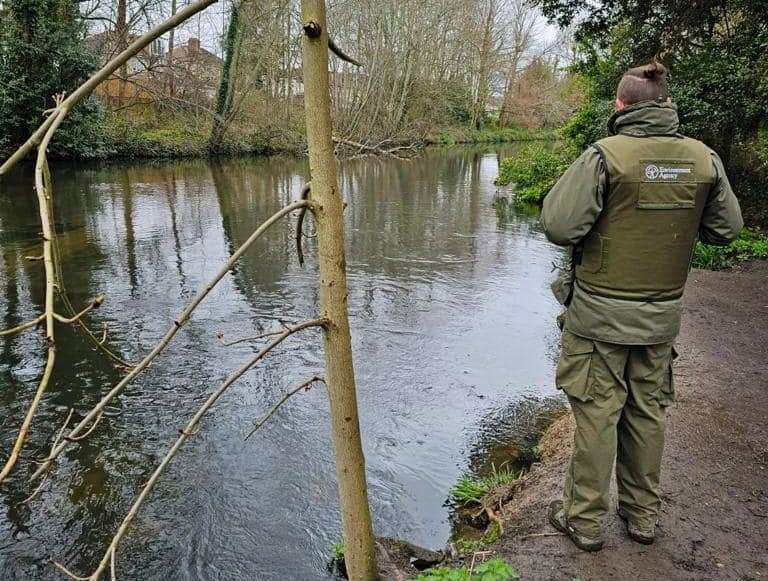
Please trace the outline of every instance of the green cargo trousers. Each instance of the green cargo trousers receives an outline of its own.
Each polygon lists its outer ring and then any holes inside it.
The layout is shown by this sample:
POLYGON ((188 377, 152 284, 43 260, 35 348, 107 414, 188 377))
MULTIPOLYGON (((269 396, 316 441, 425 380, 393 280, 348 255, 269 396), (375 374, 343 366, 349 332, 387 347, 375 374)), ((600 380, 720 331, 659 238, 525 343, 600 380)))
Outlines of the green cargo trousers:
POLYGON ((675 400, 671 365, 675 355, 672 343, 634 346, 614 344, 583 338, 565 330, 562 336, 562 346, 556 372, 556 385, 568 395, 576 425, 572 455, 565 480, 564 505, 569 523, 582 535, 596 538, 601 535, 602 522, 609 509, 609 487, 615 461, 619 503, 634 524, 643 528, 653 528, 657 520, 660 507, 659 478, 664 441, 666 408, 675 400))

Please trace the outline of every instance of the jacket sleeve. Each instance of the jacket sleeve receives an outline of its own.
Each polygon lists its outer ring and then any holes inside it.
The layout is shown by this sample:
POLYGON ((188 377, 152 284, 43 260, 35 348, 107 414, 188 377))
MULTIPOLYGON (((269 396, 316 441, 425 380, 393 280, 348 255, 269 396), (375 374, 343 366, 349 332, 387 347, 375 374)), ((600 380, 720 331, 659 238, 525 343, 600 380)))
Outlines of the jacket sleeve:
POLYGON ((717 154, 712 151, 712 156, 715 173, 715 180, 712 187, 702 216, 699 233, 700 240, 706 244, 717 245, 726 245, 737 238, 744 225, 739 204, 730 184, 722 162, 717 154))
POLYGON ((594 147, 590 147, 578 158, 573 163, 560 178, 544 199, 541 217, 541 222, 547 237, 551 242, 561 246, 574 245, 580 242, 592 228, 603 207, 603 197, 607 180, 607 170, 601 158, 600 152, 594 147))

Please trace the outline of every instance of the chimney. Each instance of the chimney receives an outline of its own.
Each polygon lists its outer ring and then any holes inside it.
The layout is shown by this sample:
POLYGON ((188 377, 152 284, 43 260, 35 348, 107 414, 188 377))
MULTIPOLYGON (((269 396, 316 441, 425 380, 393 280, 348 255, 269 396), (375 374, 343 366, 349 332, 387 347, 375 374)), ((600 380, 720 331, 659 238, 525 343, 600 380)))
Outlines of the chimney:
POLYGON ((187 44, 189 54, 192 55, 199 53, 200 47, 200 40, 195 37, 190 37, 187 44))

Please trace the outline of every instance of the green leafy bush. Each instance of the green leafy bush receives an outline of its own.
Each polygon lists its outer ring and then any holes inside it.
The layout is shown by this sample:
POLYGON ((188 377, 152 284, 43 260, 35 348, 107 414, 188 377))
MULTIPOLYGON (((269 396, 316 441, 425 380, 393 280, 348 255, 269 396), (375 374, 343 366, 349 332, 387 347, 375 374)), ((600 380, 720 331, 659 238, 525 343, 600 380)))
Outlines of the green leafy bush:
POLYGON ((417 581, 515 581, 521 578, 515 569, 504 561, 500 559, 492 559, 479 564, 474 567, 471 576, 467 567, 457 568, 449 568, 443 567, 427 571, 417 577, 417 581))
MULTIPOLYGON (((0 9, 0 158, 5 157, 25 141, 44 119, 44 111, 54 106, 54 95, 71 92, 87 78, 94 69, 95 63, 84 44, 86 27, 79 13, 79 2, 60 0, 20 0, 6 3, 0 9)), ((73 110, 56 134, 49 149, 51 156, 70 157, 101 157, 107 153, 108 146, 103 139, 104 110, 94 99, 88 99, 73 110)))
POLYGON ((608 135, 607 122, 614 110, 614 103, 607 99, 588 98, 581 108, 575 112, 561 129, 561 134, 569 147, 574 153, 574 157, 580 153, 592 144, 608 135))
POLYGON ((567 168, 570 161, 570 156, 564 148, 553 149, 547 148, 542 145, 535 145, 522 150, 515 155, 502 161, 499 170, 499 175, 495 181, 496 185, 502 185, 513 184, 515 191, 515 203, 540 203, 559 177, 567 168))
POLYGON ((740 261, 755 259, 768 259, 768 237, 755 230, 745 228, 741 233, 738 239, 726 246, 712 246, 701 243, 697 243, 694 253, 692 265, 697 268, 716 270, 728 268, 740 261))
POLYGON ((493 464, 491 473, 486 476, 481 477, 463 476, 451 492, 451 496, 453 500, 461 504, 466 505, 480 502, 483 496, 493 489, 497 487, 512 483, 520 476, 520 473, 504 466, 497 468, 493 464))

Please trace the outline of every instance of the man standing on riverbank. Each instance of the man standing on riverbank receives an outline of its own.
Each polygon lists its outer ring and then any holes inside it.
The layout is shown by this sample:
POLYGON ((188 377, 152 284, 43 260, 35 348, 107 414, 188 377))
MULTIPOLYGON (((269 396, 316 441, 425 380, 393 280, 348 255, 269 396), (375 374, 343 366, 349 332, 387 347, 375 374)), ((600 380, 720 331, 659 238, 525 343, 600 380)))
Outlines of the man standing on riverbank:
POLYGON ((736 239, 743 225, 740 209, 718 155, 701 142, 679 135, 677 110, 668 97, 666 71, 658 62, 627 70, 618 86, 615 113, 608 122, 611 135, 590 147, 573 163, 545 198, 541 218, 548 239, 556 244, 572 247, 573 269, 566 284, 552 286, 560 291, 558 298, 567 308, 556 375, 557 387, 567 394, 576 422, 573 452, 566 476, 563 500, 550 504, 549 522, 585 551, 602 549, 602 523, 609 509, 609 486, 615 461, 618 490, 618 511, 633 541, 652 544, 660 508, 659 481, 664 440, 666 407, 674 401, 672 362, 675 355, 673 343, 679 331, 683 292, 696 239, 722 246, 736 239))

